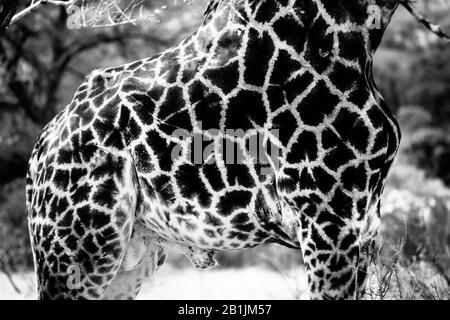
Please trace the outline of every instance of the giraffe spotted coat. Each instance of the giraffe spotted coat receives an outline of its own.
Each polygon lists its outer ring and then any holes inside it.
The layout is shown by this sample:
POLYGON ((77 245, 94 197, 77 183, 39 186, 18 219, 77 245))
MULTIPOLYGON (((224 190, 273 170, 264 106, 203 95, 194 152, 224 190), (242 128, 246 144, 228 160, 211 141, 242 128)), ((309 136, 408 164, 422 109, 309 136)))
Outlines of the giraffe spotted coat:
POLYGON ((380 0, 232 0, 210 2, 202 24, 197 31, 179 44, 156 56, 116 67, 93 71, 79 87, 70 104, 45 127, 37 141, 30 160, 27 181, 27 206, 40 298, 134 298, 143 282, 163 263, 167 248, 176 248, 186 253, 199 268, 213 265, 213 252, 217 250, 241 249, 275 241, 302 250, 312 298, 359 298, 363 290, 368 259, 379 225, 379 201, 385 180, 399 145, 399 131, 397 123, 377 90, 372 78, 372 57, 397 6, 396 1, 380 0), (247 146, 256 135, 263 146, 278 149, 277 165, 265 151, 265 161, 257 162, 247 146), (212 145, 207 159, 193 163, 196 136, 212 145), (380 5, 380 28, 370 28, 369 2, 380 5), (244 161, 229 164, 224 143, 232 145, 244 161), (228 129, 244 131, 241 137, 226 134, 228 129), (183 138, 173 133, 181 129, 191 134, 183 138))

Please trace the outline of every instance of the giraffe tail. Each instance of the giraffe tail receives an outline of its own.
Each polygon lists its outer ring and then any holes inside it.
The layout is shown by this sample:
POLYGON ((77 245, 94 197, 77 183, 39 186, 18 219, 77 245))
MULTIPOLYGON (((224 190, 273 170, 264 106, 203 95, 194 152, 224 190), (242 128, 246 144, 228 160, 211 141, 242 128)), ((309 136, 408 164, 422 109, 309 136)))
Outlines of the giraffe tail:
POLYGON ((442 28, 438 25, 434 24, 431 22, 416 10, 413 5, 411 0, 401 0, 400 2, 403 6, 407 10, 412 14, 417 21, 439 37, 445 40, 450 42, 450 36, 442 30, 442 28))

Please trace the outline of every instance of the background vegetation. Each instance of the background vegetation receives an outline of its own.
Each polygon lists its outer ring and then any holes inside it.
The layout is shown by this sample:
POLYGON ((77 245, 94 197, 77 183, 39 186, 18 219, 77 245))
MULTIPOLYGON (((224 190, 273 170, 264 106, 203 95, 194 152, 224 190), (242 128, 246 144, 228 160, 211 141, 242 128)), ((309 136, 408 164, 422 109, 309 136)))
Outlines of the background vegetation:
MULTIPOLYGON (((386 189, 383 210, 382 243, 378 263, 373 266, 368 297, 380 299, 394 298, 445 299, 450 295, 450 114, 450 47, 422 28, 401 8, 387 32, 383 45, 375 57, 375 69, 376 83, 401 124, 403 136, 401 149, 386 189)), ((152 10, 168 3, 168 8, 159 15, 159 21, 103 28, 67 29, 67 13, 63 7, 43 6, 11 26, 0 39, 0 166, 0 271, 8 274, 31 269, 32 265, 26 221, 24 178, 28 159, 35 140, 41 128, 69 102, 77 86, 89 71, 153 55, 179 41, 194 30, 200 22, 207 0, 198 0, 189 5, 168 1, 145 1, 146 9, 152 10)), ((277 246, 270 246, 247 251, 220 254, 219 260, 223 268, 253 265, 260 265, 282 272, 296 265, 300 259, 299 252, 277 246)), ((422 1, 421 10, 450 31, 450 3, 446 0, 422 1)), ((170 263, 176 268, 183 268, 189 264, 183 257, 172 256, 170 263)))

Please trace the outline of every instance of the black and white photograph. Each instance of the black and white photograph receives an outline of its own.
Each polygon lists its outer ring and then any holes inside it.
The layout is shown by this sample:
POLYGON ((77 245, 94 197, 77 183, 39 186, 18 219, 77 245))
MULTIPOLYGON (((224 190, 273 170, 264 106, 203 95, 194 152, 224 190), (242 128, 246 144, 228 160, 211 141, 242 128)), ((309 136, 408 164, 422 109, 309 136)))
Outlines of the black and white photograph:
POLYGON ((450 300, 450 0, 0 0, 0 300, 125 300, 176 301, 164 309, 188 319, 267 317, 279 312, 276 301, 289 300, 450 300), (209 305, 207 301, 221 301, 220 308, 209 305))

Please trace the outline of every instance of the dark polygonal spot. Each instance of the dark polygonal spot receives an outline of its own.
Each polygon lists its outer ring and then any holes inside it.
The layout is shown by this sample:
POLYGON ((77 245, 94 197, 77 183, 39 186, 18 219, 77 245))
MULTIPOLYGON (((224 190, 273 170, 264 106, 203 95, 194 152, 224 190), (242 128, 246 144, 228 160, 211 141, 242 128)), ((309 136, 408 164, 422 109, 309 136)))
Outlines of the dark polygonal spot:
POLYGON ((206 235, 207 237, 212 238, 216 238, 216 232, 214 230, 208 229, 204 229, 204 231, 203 231, 206 235))
MULTIPOLYGON (((386 148, 388 144, 388 137, 385 131, 380 131, 375 138, 375 141, 372 149, 372 153, 376 153, 383 149, 384 148, 386 148)), ((385 157, 385 155, 381 155, 383 156, 384 159, 385 157)))
POLYGON ((91 190, 91 186, 87 184, 85 184, 78 187, 77 188, 71 195, 71 197, 72 201, 76 204, 81 202, 83 201, 87 201, 89 198, 89 194, 91 190))
POLYGON ((61 147, 58 152, 58 163, 61 164, 70 164, 72 161, 72 150, 67 146, 63 147, 61 147))
POLYGON ((141 67, 141 66, 143 62, 141 61, 137 61, 132 63, 131 63, 126 66, 127 69, 129 70, 133 70, 138 68, 141 67))
POLYGON ((257 3, 259 6, 257 11, 256 12, 255 20, 259 22, 267 22, 271 20, 274 16, 278 9, 277 1, 264 1, 260 3, 257 3))
POLYGON ((326 211, 322 211, 319 215, 316 221, 319 224, 330 223, 331 225, 335 225, 339 227, 341 227, 345 226, 346 223, 338 215, 330 213, 331 212, 326 211))
POLYGON ((124 167, 123 158, 117 158, 116 160, 112 154, 107 154, 104 158, 101 164, 99 164, 91 171, 90 176, 96 180, 97 180, 105 176, 111 176, 116 174, 120 174, 123 171, 124 167))
POLYGON ((318 151, 316 135, 312 132, 308 131, 303 131, 298 137, 296 142, 291 149, 287 155, 287 161, 290 163, 298 163, 307 159, 312 161, 316 160, 318 151))
POLYGON ((135 77, 128 77, 124 82, 121 88, 123 92, 127 93, 132 91, 145 92, 148 90, 148 85, 143 81, 135 77))
POLYGON ((340 140, 334 147, 333 149, 329 150, 324 158, 324 163, 328 168, 332 170, 337 171, 339 167, 348 163, 355 158, 353 151, 349 148, 340 140))
POLYGON ((298 169, 288 168, 286 168, 283 175, 277 179, 277 188, 281 191, 291 192, 292 191, 296 189, 297 184, 299 181, 299 174, 298 169))
POLYGON ((334 245, 338 245, 337 244, 339 238, 340 230, 341 230, 338 226, 334 224, 331 224, 324 227, 323 230, 328 237, 332 240, 334 245))
POLYGON ((346 108, 342 108, 333 123, 333 126, 343 140, 348 140, 349 133, 352 129, 353 127, 359 119, 359 115, 353 112, 351 112, 347 109, 346 108))
POLYGON ((213 164, 206 164, 202 166, 202 169, 205 176, 211 186, 215 191, 219 191, 224 188, 225 188, 225 185, 222 179, 222 177, 218 167, 216 163, 211 163, 213 164))
POLYGON ((361 76, 357 70, 351 67, 347 67, 339 62, 335 64, 333 69, 330 75, 330 79, 335 86, 342 92, 346 91, 352 88, 361 76))
POLYGON ((297 108, 299 112, 301 119, 308 125, 316 126, 322 122, 326 116, 330 115, 335 109, 339 101, 339 97, 332 93, 330 91, 323 80, 320 80, 317 84, 298 106, 297 108))
POLYGON ((117 241, 110 242, 106 245, 102 247, 102 252, 103 252, 109 256, 111 256, 117 259, 120 257, 122 251, 121 242, 117 240, 117 241))
POLYGON ((155 178, 154 178, 152 182, 152 184, 157 194, 164 203, 171 203, 175 199, 175 195, 173 191, 173 187, 172 187, 170 178, 167 176, 159 176, 155 178))
POLYGON ((127 127, 127 133, 128 133, 126 142, 127 142, 128 145, 130 140, 133 141, 137 140, 142 132, 141 126, 137 123, 135 119, 131 119, 127 127))
POLYGON ((367 111, 367 115, 373 127, 377 129, 381 128, 385 125, 386 121, 386 117, 384 113, 380 110, 379 106, 373 106, 372 108, 367 111))
POLYGON ((241 209, 245 209, 250 203, 252 194, 248 191, 240 190, 242 191, 232 191, 228 192, 220 198, 217 208, 219 213, 224 216, 229 216, 234 210, 241 209))
POLYGON ((357 242, 357 238, 355 234, 351 232, 352 233, 347 234, 342 240, 339 248, 342 250, 347 250, 353 245, 357 242))
POLYGON ((74 111, 74 115, 77 115, 81 121, 81 125, 86 125, 90 123, 93 119, 94 117, 94 113, 91 107, 88 102, 84 102, 80 104, 79 104, 74 111))
POLYGON ((277 115, 273 120, 273 129, 278 130, 278 138, 283 145, 287 145, 289 141, 292 137, 297 129, 298 125, 297 121, 291 111, 287 110, 277 115))
POLYGON ((310 173, 308 169, 304 168, 306 169, 302 169, 302 171, 300 175, 299 184, 301 190, 314 190, 316 185, 316 182, 314 178, 310 173))
POLYGON ((298 209, 301 210, 302 215, 310 217, 315 217, 317 213, 317 205, 315 204, 314 203, 310 197, 300 196, 295 196, 294 199, 295 204, 298 209))
POLYGON ((371 169, 375 171, 384 168, 386 165, 387 159, 385 153, 380 154, 380 155, 369 160, 369 165, 371 169))
POLYGON ((92 133, 91 129, 87 129, 82 131, 81 130, 80 139, 81 145, 84 146, 88 144, 90 142, 94 140, 94 136, 92 133))
POLYGON ((118 122, 119 129, 123 130, 127 128, 129 120, 130 120, 130 109, 122 105, 120 109, 119 121, 118 122))
POLYGON ((136 170, 141 173, 149 173, 153 171, 154 167, 152 163, 151 162, 151 158, 145 146, 141 144, 140 144, 135 147, 134 152, 134 158, 135 162, 136 170))
POLYGON ((96 119, 93 124, 93 127, 96 132, 98 136, 100 141, 103 141, 111 131, 113 129, 115 129, 109 124, 104 122, 99 119, 96 119))
POLYGON ((348 265, 347 261, 344 256, 339 254, 335 254, 330 261, 329 270, 332 272, 336 272, 340 271, 348 265))
POLYGON ((70 180, 70 172, 71 171, 58 169, 58 170, 55 171, 55 174, 53 180, 55 187, 63 191, 67 190, 68 185, 70 180))
POLYGON ((285 50, 281 50, 275 62, 270 81, 271 85, 284 85, 292 74, 297 71, 301 68, 301 64, 297 61, 292 59, 291 55, 285 50))
POLYGON ((108 147, 113 147, 119 150, 123 150, 125 147, 125 145, 122 133, 117 129, 112 129, 106 140, 104 141, 104 145, 108 147))
POLYGON ((355 189, 359 191, 364 191, 366 187, 367 179, 368 181, 367 173, 365 167, 362 162, 359 166, 355 167, 349 167, 342 173, 341 180, 343 183, 345 189, 352 191, 355 189))
POLYGON ((177 144, 173 143, 169 143, 163 138, 160 135, 157 131, 149 131, 147 134, 147 139, 146 141, 148 145, 152 150, 158 158, 161 169, 166 171, 170 171, 172 166, 173 161, 172 156, 172 152, 177 144))
POLYGON ((322 133, 322 145, 324 149, 334 148, 337 144, 342 144, 341 140, 335 132, 330 128, 326 128, 322 133))
POLYGON ((175 177, 178 186, 183 197, 192 199, 192 198, 196 197, 201 205, 205 207, 209 206, 211 202, 211 196, 203 182, 200 176, 200 172, 199 167, 185 164, 179 167, 175 173, 175 177))
MULTIPOLYGON (((73 217, 73 210, 68 210, 62 217, 58 223, 58 226, 61 227, 69 227, 72 225, 73 217)), ((59 237, 63 237, 63 235, 59 233, 60 229, 58 229, 58 233, 59 237)))
POLYGON ((259 126, 263 126, 267 119, 267 113, 260 93, 244 90, 239 92, 239 94, 231 99, 229 103, 226 118, 226 129, 241 129, 245 131, 254 128, 253 122, 259 126))
POLYGON ((252 223, 247 223, 245 224, 239 224, 235 226, 236 228, 237 229, 241 231, 246 232, 248 233, 253 231, 254 229, 255 231, 255 225, 252 223))
POLYGON ((220 128, 221 110, 222 107, 221 102, 221 98, 217 94, 209 92, 205 85, 200 82, 196 82, 189 88, 193 94, 191 97, 191 102, 194 106, 195 114, 197 120, 202 122, 202 128, 206 130, 211 129, 216 129, 220 128))
POLYGON ((240 213, 236 215, 231 221, 232 224, 243 224, 249 221, 249 217, 247 213, 240 213))
POLYGON ((95 210, 93 210, 92 213, 91 217, 92 221, 92 227, 96 229, 99 229, 104 227, 110 223, 111 221, 111 219, 109 215, 103 212, 95 210))
POLYGON ((84 239, 82 243, 82 247, 89 253, 93 254, 97 252, 99 248, 97 246, 94 242, 92 234, 88 234, 84 239))
POLYGON ((160 108, 159 114, 156 116, 160 119, 164 119, 175 113, 179 111, 185 107, 185 102, 183 96, 183 92, 181 88, 177 86, 178 87, 173 87, 169 88, 167 94, 166 98, 160 108))
MULTIPOLYGON (((163 124, 159 126, 162 132, 170 136, 177 130, 182 130, 189 133, 193 131, 193 129, 191 121, 191 117, 188 110, 185 110, 174 114, 165 119, 163 124)), ((204 118, 196 118, 201 122, 204 118)), ((219 118, 219 116, 216 117, 219 118)))
POLYGON ((315 167, 313 170, 316 185, 321 192, 325 194, 329 192, 332 188, 335 183, 336 183, 336 179, 321 167, 315 167))
POLYGON ((332 200, 329 204, 330 206, 333 210, 335 214, 341 217, 348 218, 350 218, 352 214, 352 198, 348 196, 339 188, 336 191, 334 196, 332 200))
POLYGON ((89 228, 90 227, 91 217, 90 209, 89 205, 85 205, 85 206, 78 208, 76 212, 78 219, 82 224, 89 228))
POLYGON ((249 169, 246 165, 240 164, 231 164, 226 166, 227 172, 227 179, 229 184, 232 185, 236 184, 247 188, 250 188, 255 186, 255 182, 251 175, 250 174, 249 169))
MULTIPOLYGON (((137 102, 137 100, 132 100, 133 106, 133 110, 136 114, 140 121, 141 122, 146 125, 151 125, 155 122, 155 118, 152 112, 154 111, 154 106, 153 102, 151 102, 151 106, 150 108, 149 102, 144 102, 148 104, 144 106, 143 102, 137 102)), ((145 101, 149 101, 151 100, 147 100, 145 101)))
POLYGON ((353 126, 352 130, 349 132, 348 137, 349 142, 359 151, 362 153, 366 153, 369 141, 369 138, 370 134, 369 130, 362 119, 359 119, 353 126))
POLYGON ((333 33, 327 33, 329 26, 322 16, 319 16, 312 25, 308 32, 308 38, 306 47, 305 56, 306 60, 315 68, 317 72, 321 73, 327 69, 331 62, 331 57, 333 49, 333 33))
MULTIPOLYGON (((86 230, 83 224, 80 220, 77 220, 74 222, 73 229, 74 230, 76 235, 80 238, 84 236, 86 232, 86 230)), ((88 225, 85 226, 89 227, 88 225)))
POLYGON ((117 201, 115 198, 118 192, 117 187, 114 181, 115 180, 111 178, 106 180, 97 186, 97 189, 93 196, 93 198, 94 202, 101 206, 104 206, 108 208, 112 209, 117 201))
POLYGON ((180 65, 178 61, 178 57, 177 52, 178 51, 170 52, 171 51, 167 52, 161 57, 162 65, 160 72, 161 77, 162 76, 164 75, 168 83, 173 83, 176 81, 179 69, 180 69, 180 65))
POLYGON ((98 112, 98 116, 100 116, 104 122, 113 122, 118 112, 118 108, 120 103, 120 98, 117 96, 111 100, 104 106, 98 112))
POLYGON ((311 228, 311 239, 318 250, 331 250, 332 248, 322 237, 314 225, 312 225, 311 228))
POLYGON ((222 220, 218 217, 217 217, 212 214, 208 212, 205 213, 205 218, 204 223, 211 226, 216 227, 222 226, 223 224, 222 220))
POLYGON ((370 90, 367 88, 366 81, 365 79, 361 78, 360 80, 356 82, 356 85, 354 90, 350 93, 349 98, 348 100, 354 104, 361 109, 363 108, 366 103, 369 99, 371 94, 370 90))
POLYGON ((262 36, 256 29, 250 29, 249 36, 245 56, 244 58, 246 62, 244 76, 244 81, 248 84, 258 86, 262 86, 265 81, 265 77, 269 68, 269 62, 274 53, 274 47, 273 40, 267 32, 263 32, 262 36))
POLYGON ((293 15, 288 15, 279 19, 273 24, 273 28, 275 32, 281 41, 285 41, 288 45, 296 49, 297 53, 303 51, 303 47, 307 34, 307 29, 298 23, 293 15))
POLYGON ((275 111, 281 107, 285 104, 285 95, 284 90, 283 90, 278 87, 269 87, 267 90, 267 97, 269 102, 270 108, 271 111, 275 111))
POLYGON ((77 185, 80 180, 80 179, 86 175, 87 175, 87 169, 73 168, 70 172, 70 181, 72 185, 77 185))
POLYGON ((94 269, 93 262, 87 252, 83 250, 79 250, 76 255, 75 260, 77 263, 82 265, 84 269, 83 272, 90 273, 94 272, 94 269))
POLYGON ((65 239, 65 243, 68 248, 73 251, 77 249, 78 245, 78 238, 73 235, 70 235, 65 239))
POLYGON ((154 101, 159 101, 165 90, 165 87, 161 86, 155 84, 147 93, 154 101))
POLYGON ((343 58, 349 60, 356 60, 361 63, 361 62, 366 61, 366 55, 367 55, 365 47, 365 43, 364 38, 362 33, 356 32, 338 32, 339 48, 339 55, 343 58))
POLYGON ((237 87, 239 78, 239 65, 237 60, 233 62, 219 68, 210 69, 206 70, 204 75, 206 79, 210 80, 213 85, 218 87, 226 94, 230 93, 234 89, 237 87))

